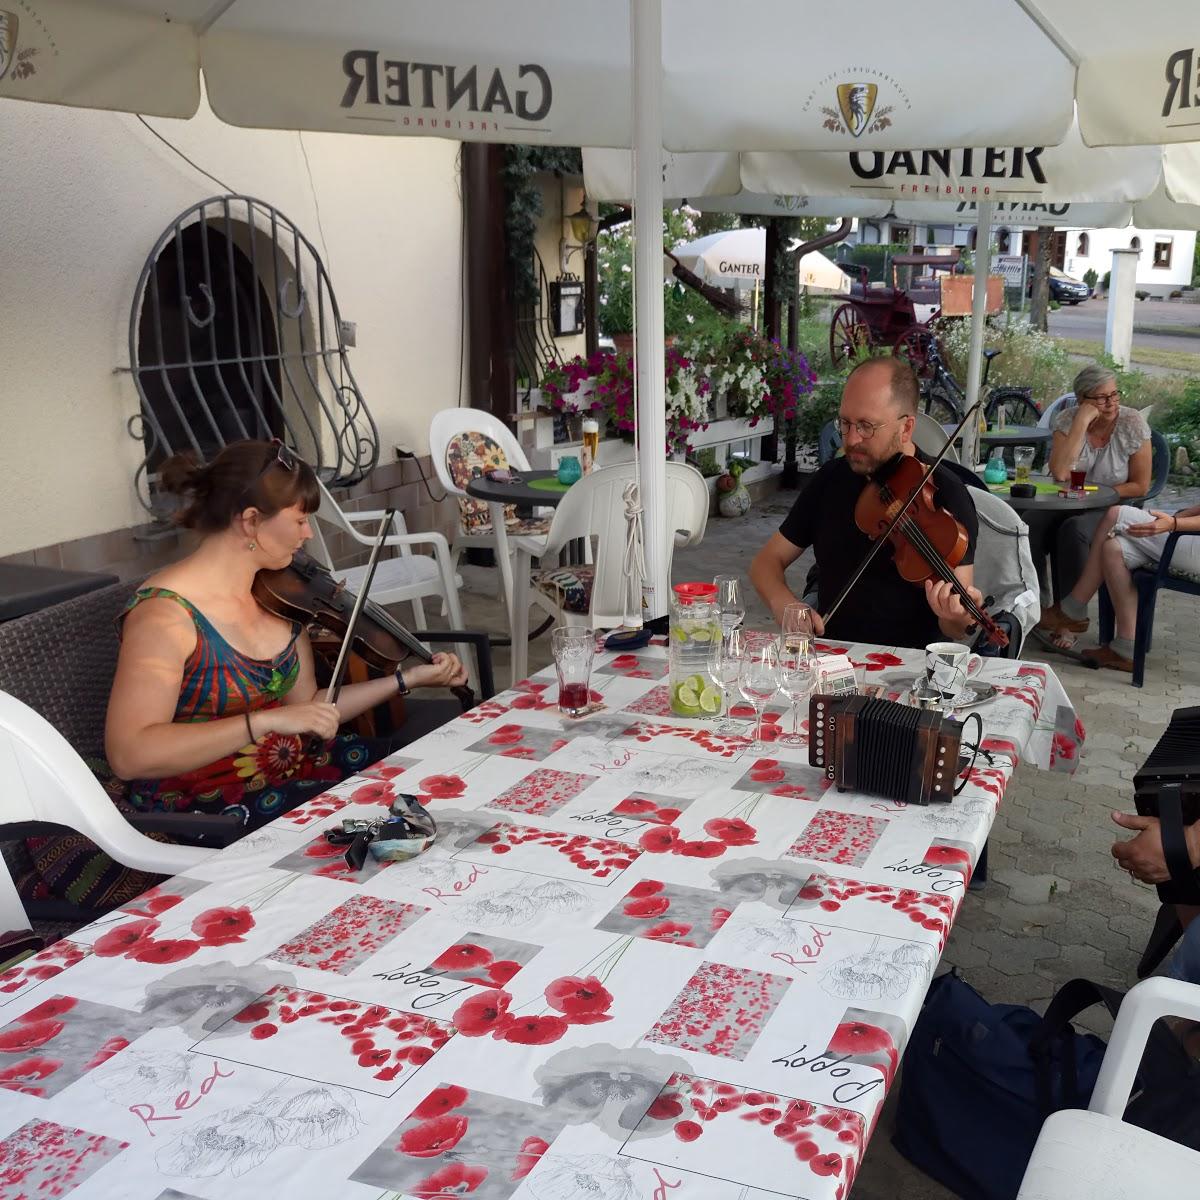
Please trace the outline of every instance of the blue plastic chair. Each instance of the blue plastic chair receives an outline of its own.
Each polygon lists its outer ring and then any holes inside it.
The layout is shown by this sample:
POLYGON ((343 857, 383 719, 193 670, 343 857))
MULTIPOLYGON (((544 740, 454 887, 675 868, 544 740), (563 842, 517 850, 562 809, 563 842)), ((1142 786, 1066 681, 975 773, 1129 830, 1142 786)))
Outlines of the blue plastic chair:
POLYGON ((818 461, 822 466, 836 457, 837 453, 842 447, 842 437, 836 421, 830 420, 819 431, 818 448, 818 461))
MULTIPOLYGON (((1181 537, 1200 536, 1200 531, 1173 532, 1168 536, 1162 557, 1155 568, 1145 567, 1132 571, 1132 578, 1137 590, 1137 612, 1134 643, 1134 665, 1132 682, 1135 687, 1143 687, 1145 659, 1151 648, 1153 625, 1158 591, 1163 589, 1200 597, 1200 580, 1184 576, 1172 575, 1170 569, 1175 547, 1181 537)), ((1107 588, 1102 586, 1099 595, 1099 628, 1101 644, 1107 645, 1114 636, 1115 614, 1107 588)))

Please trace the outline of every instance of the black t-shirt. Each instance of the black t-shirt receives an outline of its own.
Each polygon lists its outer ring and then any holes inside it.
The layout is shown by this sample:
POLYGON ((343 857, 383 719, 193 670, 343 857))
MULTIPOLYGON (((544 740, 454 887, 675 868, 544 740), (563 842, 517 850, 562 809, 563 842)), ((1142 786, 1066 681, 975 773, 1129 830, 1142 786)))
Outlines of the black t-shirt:
MULTIPOLYGON (((813 547, 819 571, 818 610, 823 613, 832 605, 871 547, 871 540, 856 527, 853 509, 867 478, 853 472, 844 457, 828 462, 811 478, 780 527, 779 533, 799 548, 813 547)), ((920 648, 944 637, 926 599, 924 585, 915 585, 902 579, 894 567, 892 546, 886 545, 879 550, 867 570, 828 623, 826 635, 841 640, 920 648)), ((976 510, 965 486, 951 470, 940 464, 934 475, 937 503, 951 512, 966 528, 970 543, 961 565, 973 563, 978 527, 976 510)))

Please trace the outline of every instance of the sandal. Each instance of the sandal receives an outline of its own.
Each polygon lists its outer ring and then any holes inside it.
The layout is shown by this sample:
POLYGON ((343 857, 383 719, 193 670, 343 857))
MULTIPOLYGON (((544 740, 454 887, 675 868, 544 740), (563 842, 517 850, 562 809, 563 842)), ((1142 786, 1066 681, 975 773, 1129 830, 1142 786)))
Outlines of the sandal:
POLYGON ((1080 656, 1087 664, 1111 669, 1125 673, 1132 674, 1134 667, 1133 661, 1124 657, 1107 645, 1091 648, 1080 656))
POLYGON ((1049 650, 1070 654, 1074 653, 1078 639, 1072 632, 1052 631, 1038 626, 1034 631, 1038 640, 1049 650))
POLYGON ((1087 618, 1077 619, 1068 616, 1057 603, 1042 611, 1038 626, 1044 633, 1081 633, 1086 631, 1089 627, 1090 622, 1087 618))

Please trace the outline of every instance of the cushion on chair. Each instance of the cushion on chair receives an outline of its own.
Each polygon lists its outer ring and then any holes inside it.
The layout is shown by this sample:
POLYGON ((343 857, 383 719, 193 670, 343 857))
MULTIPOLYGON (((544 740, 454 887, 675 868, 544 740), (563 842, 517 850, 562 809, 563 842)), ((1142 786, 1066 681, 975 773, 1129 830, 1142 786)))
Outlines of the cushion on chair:
POLYGON ((532 586, 555 602, 562 611, 580 614, 589 614, 594 580, 594 570, 592 566, 578 565, 556 568, 536 573, 531 576, 532 586))
POLYGON ((549 531, 551 521, 550 517, 542 518, 524 518, 513 516, 506 519, 506 530, 509 535, 516 536, 546 536, 549 531))
MULTIPOLYGON (((457 487, 465 489, 468 483, 492 470, 507 469, 509 464, 502 447, 487 435, 476 431, 461 431, 449 440, 446 451, 446 469, 457 487)), ((459 501, 461 526, 463 534, 483 534, 491 531, 490 513, 486 503, 469 496, 460 496, 459 501)), ((515 519, 515 509, 511 505, 506 510, 506 518, 515 519)))

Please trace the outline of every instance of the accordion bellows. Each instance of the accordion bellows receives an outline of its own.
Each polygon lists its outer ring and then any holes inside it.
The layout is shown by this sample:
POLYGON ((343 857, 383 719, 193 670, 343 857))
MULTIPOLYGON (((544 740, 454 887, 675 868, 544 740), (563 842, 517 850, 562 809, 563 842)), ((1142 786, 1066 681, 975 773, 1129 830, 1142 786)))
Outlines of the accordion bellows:
POLYGON ((961 726, 937 712, 910 707, 891 700, 871 699, 857 694, 846 696, 814 695, 810 702, 809 763, 824 770, 826 777, 841 791, 856 791, 893 800, 924 805, 952 800, 958 775, 961 726))

